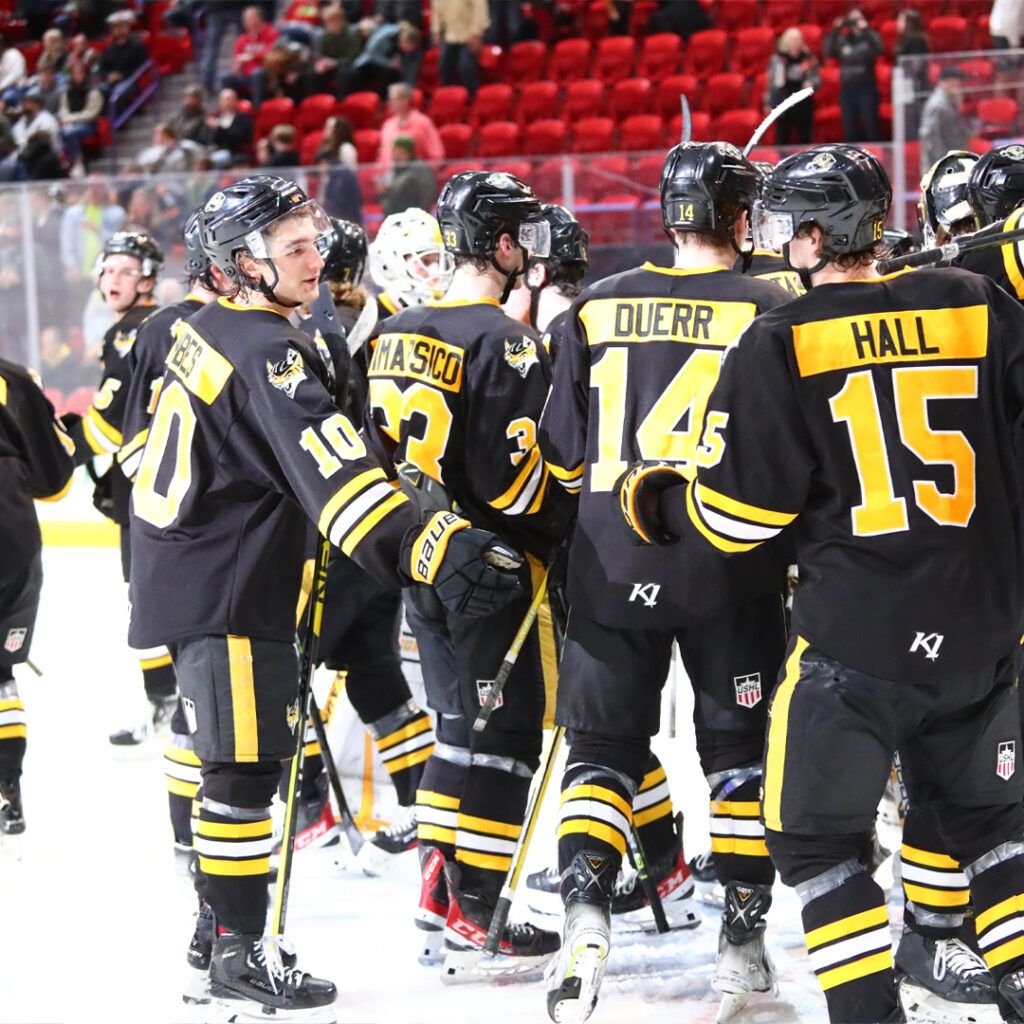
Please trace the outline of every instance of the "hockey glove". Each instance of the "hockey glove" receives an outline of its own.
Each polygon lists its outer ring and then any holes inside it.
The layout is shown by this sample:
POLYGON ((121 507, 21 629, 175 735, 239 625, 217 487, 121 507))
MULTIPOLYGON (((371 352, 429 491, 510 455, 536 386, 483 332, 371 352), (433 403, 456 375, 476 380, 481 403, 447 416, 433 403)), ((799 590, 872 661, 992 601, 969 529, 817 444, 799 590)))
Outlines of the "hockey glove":
POLYGON ((616 485, 623 517, 635 536, 645 544, 669 545, 680 541, 681 534, 670 528, 660 510, 660 503, 663 493, 670 491, 669 496, 683 502, 687 479, 676 467, 660 464, 641 464, 633 465, 619 480, 616 485))
POLYGON ((452 512, 441 511, 434 514, 424 525, 407 531, 402 546, 402 569, 413 581, 431 585, 443 605, 451 612, 472 617, 485 616, 493 613, 522 592, 516 572, 522 564, 522 558, 489 532, 473 528, 469 522, 452 512))

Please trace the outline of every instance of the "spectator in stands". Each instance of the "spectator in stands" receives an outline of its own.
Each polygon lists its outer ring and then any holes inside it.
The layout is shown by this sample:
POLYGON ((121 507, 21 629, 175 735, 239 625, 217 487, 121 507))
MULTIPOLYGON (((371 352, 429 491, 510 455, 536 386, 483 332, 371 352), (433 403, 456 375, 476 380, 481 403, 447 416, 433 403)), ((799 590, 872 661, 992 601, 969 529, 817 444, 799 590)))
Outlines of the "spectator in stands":
POLYGON ((142 150, 134 161, 139 168, 149 173, 170 173, 190 170, 193 163, 193 155, 181 144, 174 126, 169 122, 160 122, 154 127, 151 145, 142 150))
POLYGON ((261 69, 268 54, 278 38, 278 31, 265 20, 262 10, 256 5, 245 7, 242 15, 243 31, 236 40, 231 65, 231 72, 223 77, 221 82, 222 88, 230 88, 239 94, 252 95, 254 73, 261 69))
POLYGON ((82 365, 74 350, 62 338, 59 328, 47 325, 40 333, 39 341, 40 349, 40 370, 44 385, 48 388, 55 388, 65 393, 77 387, 82 375, 82 365))
POLYGON ((358 167, 358 154, 354 143, 352 127, 348 119, 342 116, 333 116, 325 122, 324 131, 317 157, 317 162, 337 162, 354 170, 358 167))
POLYGON ((72 174, 81 174, 84 169, 82 147, 83 140, 97 133, 97 121, 103 109, 103 97, 99 90, 90 83, 86 67, 76 60, 69 65, 69 81, 60 98, 58 116, 64 148, 72 165, 72 174))
POLYGON ((87 71, 91 71, 96 61, 97 52, 90 44, 87 36, 83 32, 72 37, 68 55, 68 66, 76 62, 82 65, 87 71))
POLYGON ((316 91, 323 91, 338 94, 343 82, 343 75, 362 51, 364 39, 359 27, 348 23, 344 9, 340 4, 332 3, 322 10, 323 31, 316 42, 314 68, 314 79, 316 91))
POLYGON ((365 89, 381 92, 395 82, 404 82, 411 87, 415 86, 422 57, 422 32, 409 22, 376 24, 372 19, 363 19, 359 27, 366 40, 363 49, 347 71, 341 71, 340 95, 365 89))
POLYGON ((55 116, 44 109, 41 94, 35 90, 30 90, 22 97, 20 118, 13 124, 14 141, 18 147, 23 149, 30 136, 38 132, 42 132, 50 136, 52 146, 59 153, 62 147, 60 127, 55 116))
POLYGON ((66 178, 69 174, 54 144, 52 135, 44 129, 30 133, 20 153, 20 158, 25 166, 29 180, 49 180, 66 178))
POLYGON ((436 127, 431 118, 413 107, 413 89, 405 83, 396 83, 388 88, 389 109, 392 114, 382 123, 380 148, 378 162, 387 165, 391 164, 395 142, 400 135, 413 139, 415 151, 422 159, 432 162, 444 159, 444 146, 436 127))
MULTIPOLYGON (((900 10, 896 18, 898 33, 894 48, 895 57, 904 56, 919 56, 929 53, 928 41, 920 12, 910 9, 900 10)), ((929 90, 929 74, 928 61, 918 60, 911 63, 905 61, 904 72, 908 77, 916 96, 922 98, 929 90)), ((906 138, 911 139, 918 138, 919 129, 920 107, 918 102, 906 104, 904 108, 906 138)))
POLYGON ((423 23, 423 6, 420 0, 375 0, 373 8, 373 18, 380 22, 398 23, 402 21, 407 21, 422 31, 423 23))
POLYGON ((713 28, 713 20, 703 4, 696 0, 659 0, 658 10, 653 13, 648 24, 648 34, 661 33, 674 33, 687 40, 696 32, 713 28))
POLYGON ((483 35, 490 23, 486 0, 433 0, 431 28, 436 42, 440 47, 439 75, 441 83, 446 85, 461 84, 468 90, 471 96, 475 94, 479 86, 479 68, 478 57, 482 44, 483 35))
POLYGON ((264 167, 279 167, 290 168, 299 166, 300 162, 297 134, 295 127, 288 124, 280 124, 272 128, 267 138, 257 143, 258 163, 264 167))
POLYGON ((992 47, 996 49, 1016 48, 1020 46, 1024 31, 1024 7, 1019 0, 994 0, 990 11, 989 26, 992 47))
MULTIPOLYGON (((808 87, 816 87, 821 83, 818 61, 808 49, 802 34, 798 28, 789 28, 779 36, 775 51, 769 59, 764 104, 766 113, 792 94, 808 87)), ((776 138, 779 145, 807 145, 811 142, 814 108, 813 95, 781 115, 776 122, 776 138)))
POLYGON ((214 148, 210 158, 215 167, 229 167, 248 158, 253 139, 254 126, 251 115, 240 111, 238 94, 233 89, 222 89, 218 98, 218 110, 208 115, 206 121, 206 129, 201 141, 214 148))
POLYGON ((355 172, 347 166, 335 163, 329 157, 324 161, 319 154, 317 160, 321 170, 326 173, 326 180, 319 196, 319 200, 325 211, 331 216, 361 224, 363 223, 363 214, 361 190, 355 172))
POLYGON ((951 150, 967 150, 970 136, 967 122, 961 113, 963 71, 955 65, 946 65, 941 70, 935 87, 922 109, 920 131, 920 167, 922 175, 938 160, 951 150))
POLYGON ((239 25, 240 8, 237 0, 207 0, 204 6, 205 30, 202 59, 201 80, 207 92, 212 94, 216 90, 218 62, 221 46, 228 29, 239 25))
POLYGON ((0 183, 19 182, 27 180, 27 170, 19 155, 19 149, 10 135, 0 138, 0 183))
POLYGON ((17 106, 20 95, 20 87, 25 77, 27 68, 24 56, 18 48, 7 43, 4 37, 0 35, 0 98, 0 102, 9 106, 17 106))
POLYGON ((38 39, 42 37, 59 5, 57 0, 20 0, 17 5, 20 16, 26 18, 26 34, 29 39, 38 39))
POLYGON ((36 73, 28 80, 27 88, 32 91, 38 92, 41 97, 44 109, 52 114, 57 115, 59 111, 60 98, 63 90, 52 63, 48 58, 41 58, 37 66, 36 73))
POLYGON ((171 118, 169 122, 174 129, 179 139, 192 141, 198 143, 202 142, 206 123, 206 116, 203 87, 199 85, 190 85, 185 90, 179 111, 171 118))
POLYGON ((42 36, 42 50, 38 61, 37 68, 45 63, 49 63, 58 75, 63 75, 67 73, 68 53, 68 47, 63 33, 57 28, 50 28, 42 36))
POLYGON ((107 187, 99 180, 91 181, 79 199, 66 208, 61 227, 61 257, 68 279, 72 281, 89 282, 97 259, 107 239, 121 228, 125 217, 125 210, 115 203, 107 187))
POLYGON ((277 27, 280 33, 288 38, 312 47, 315 42, 316 32, 321 20, 321 13, 320 4, 315 0, 291 0, 284 13, 277 22, 277 27))
POLYGON ((407 136, 400 136, 395 139, 392 149, 392 165, 390 173, 380 189, 379 196, 384 215, 401 212, 411 207, 430 210, 435 203, 438 191, 436 179, 432 170, 426 163, 416 158, 416 146, 414 140, 407 136))
POLYGON ((134 14, 128 10, 120 10, 110 15, 107 20, 111 33, 111 38, 98 59, 97 70, 100 80, 99 86, 106 96, 120 83, 128 79, 140 69, 149 58, 147 50, 140 38, 132 33, 134 14))
POLYGON ((837 59, 840 67, 840 101, 845 142, 877 141, 880 136, 878 116, 879 97, 875 71, 876 58, 883 52, 883 44, 878 32, 870 28, 862 12, 856 8, 852 8, 847 14, 836 19, 833 27, 823 40, 823 56, 837 59))
POLYGON ((252 74, 252 102, 257 109, 266 97, 288 97, 298 105, 312 90, 312 55, 310 49, 303 44, 280 37, 265 57, 263 66, 252 74))
POLYGON ((516 3, 508 3, 503 0, 488 0, 490 26, 483 37, 490 44, 501 46, 506 49, 523 38, 523 25, 522 4, 516 3))

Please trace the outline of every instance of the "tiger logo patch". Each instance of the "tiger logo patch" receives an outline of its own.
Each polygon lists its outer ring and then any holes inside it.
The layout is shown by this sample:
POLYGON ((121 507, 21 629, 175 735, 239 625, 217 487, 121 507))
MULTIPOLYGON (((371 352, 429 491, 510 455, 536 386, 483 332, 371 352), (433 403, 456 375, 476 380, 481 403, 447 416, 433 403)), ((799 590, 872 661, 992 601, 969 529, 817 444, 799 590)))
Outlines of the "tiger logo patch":
POLYGON ((115 350, 121 358, 125 358, 136 341, 137 330, 134 329, 128 332, 117 331, 112 343, 115 350))
POLYGON ((524 380, 532 365, 539 363, 535 339, 524 336, 517 339, 504 339, 504 358, 508 365, 514 369, 524 380))
POLYGON ((290 398, 294 399, 296 391, 301 382, 307 379, 302 356, 296 349, 289 349, 287 356, 275 363, 267 360, 267 378, 271 386, 283 392, 290 398))

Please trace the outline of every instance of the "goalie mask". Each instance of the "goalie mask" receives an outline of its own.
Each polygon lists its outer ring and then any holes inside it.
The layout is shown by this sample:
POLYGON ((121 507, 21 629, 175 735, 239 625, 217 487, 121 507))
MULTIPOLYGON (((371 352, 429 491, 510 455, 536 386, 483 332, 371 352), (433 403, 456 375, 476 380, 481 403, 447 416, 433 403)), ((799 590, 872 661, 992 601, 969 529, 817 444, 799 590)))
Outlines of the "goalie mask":
POLYGON ((369 267, 371 278, 377 286, 405 305, 416 305, 441 299, 447 290, 453 269, 453 258, 443 245, 439 223, 432 215, 418 208, 410 208, 402 212, 389 215, 382 223, 369 251, 369 267))
POLYGON ((972 170, 978 162, 978 155, 965 151, 951 151, 935 163, 921 179, 918 206, 918 218, 925 246, 931 248, 955 235, 977 230, 980 224, 969 193, 969 182, 972 170))

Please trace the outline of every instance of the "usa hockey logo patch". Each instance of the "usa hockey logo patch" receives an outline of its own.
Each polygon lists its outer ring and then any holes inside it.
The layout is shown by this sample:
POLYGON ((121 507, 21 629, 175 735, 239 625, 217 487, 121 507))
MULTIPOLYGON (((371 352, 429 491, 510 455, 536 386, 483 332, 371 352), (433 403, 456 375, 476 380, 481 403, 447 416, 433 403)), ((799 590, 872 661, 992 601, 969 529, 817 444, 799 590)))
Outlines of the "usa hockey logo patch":
POLYGON ((301 382, 307 379, 307 375, 304 369, 304 362, 300 353, 294 349, 289 349, 287 356, 275 363, 268 360, 266 364, 268 382, 275 388, 282 391, 290 398, 294 399, 296 391, 301 382))
MULTIPOLYGON (((494 683, 494 680, 482 680, 478 679, 476 682, 478 693, 479 706, 483 707, 486 702, 494 683)), ((503 695, 500 694, 495 704, 495 709, 502 707, 504 702, 503 695)))
POLYGON ((504 357, 506 361, 524 380, 532 365, 539 363, 535 341, 531 338, 525 336, 518 339, 504 339, 504 357))
POLYGON ((743 707, 751 708, 757 705, 763 697, 760 672, 751 674, 734 677, 734 683, 737 704, 743 707))
POLYGON ((1007 741, 998 743, 996 772, 997 776, 1006 781, 1010 779, 1015 771, 1015 741, 1007 741))
POLYGON ((14 653, 18 651, 23 647, 28 632, 27 628, 13 628, 8 631, 4 644, 4 650, 9 653, 14 653))

